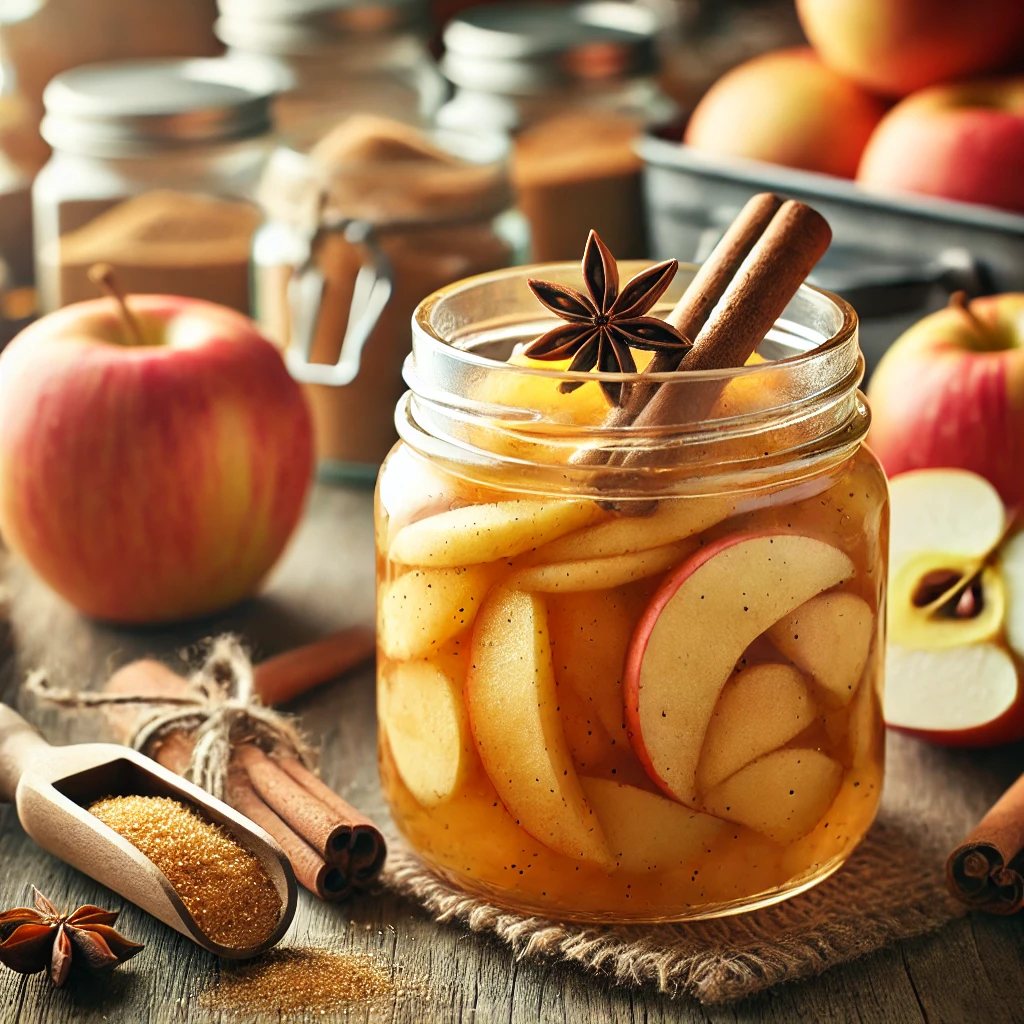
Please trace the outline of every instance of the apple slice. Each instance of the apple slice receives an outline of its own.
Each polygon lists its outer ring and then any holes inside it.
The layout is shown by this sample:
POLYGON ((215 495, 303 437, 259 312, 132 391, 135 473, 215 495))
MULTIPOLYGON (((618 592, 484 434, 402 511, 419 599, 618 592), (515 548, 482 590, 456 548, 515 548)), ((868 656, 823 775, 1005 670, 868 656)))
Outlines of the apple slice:
POLYGON ((474 627, 466 694, 472 733, 485 769, 503 802, 524 829, 548 847, 572 859, 608 866, 612 864, 599 822, 585 799, 563 732, 543 601, 535 595, 496 587, 483 605, 474 627))
POLYGON ((763 663, 750 667, 734 675, 724 686, 706 733, 697 773, 697 787, 700 792, 706 792, 755 759, 784 745, 813 723, 815 715, 814 703, 805 680, 798 670, 788 665, 763 663))
POLYGON ((878 698, 874 671, 862 680, 848 708, 847 741, 851 764, 857 768, 882 764, 881 748, 884 743, 884 731, 878 698))
POLYGON ((387 656, 401 660, 417 656, 440 646, 472 623, 487 591, 496 578, 493 570, 486 566, 470 566, 461 568, 439 569, 413 569, 383 586, 380 613, 379 633, 382 649, 387 656))
POLYGON ((461 507, 409 524, 400 530, 390 548, 389 557, 399 563, 432 567, 455 567, 489 562, 521 554, 591 522, 603 514, 595 503, 588 501, 541 501, 522 499, 461 507))
POLYGON ((622 683, 625 655, 633 629, 649 599, 654 585, 641 585, 620 590, 553 595, 546 599, 556 677, 560 686, 566 684, 573 689, 585 706, 592 709, 609 735, 619 743, 628 743, 624 722, 622 683))
POLYGON ((690 554, 696 546, 695 542, 685 542, 612 557, 538 565, 525 568, 513 574, 508 585, 515 589, 549 593, 606 590, 665 572, 690 554))
POLYGON ((768 629, 767 634, 778 650, 845 705, 850 701, 865 668, 870 650, 875 621, 870 606, 861 598, 851 593, 836 591, 816 596, 768 629))
POLYGON ((986 643, 936 650, 910 649, 891 642, 887 648, 884 711, 886 724, 938 743, 960 746, 988 746, 1019 737, 1024 723, 1017 671, 1012 659, 1001 647, 986 643))
POLYGON ((566 536, 547 545, 538 555, 546 562, 571 562, 614 557, 673 544, 700 533, 735 513, 737 509, 737 499, 718 496, 662 499, 654 513, 646 517, 621 516, 566 536))
POLYGON ((1005 623, 1006 639, 1012 650, 1024 660, 1024 533, 1018 533, 1008 539, 1001 549, 998 566, 1005 588, 1006 612, 1005 623))
POLYGON ((397 770, 409 791, 422 807, 433 807, 451 798, 471 771, 475 760, 462 695, 456 683, 444 672, 428 660, 395 664, 387 674, 380 709, 384 728, 397 770))
POLYGON ((724 825, 721 819, 692 810, 662 796, 619 782, 590 777, 581 777, 580 781, 587 799, 599 818, 613 857, 619 870, 635 872, 663 871, 683 866, 707 850, 724 825))
POLYGON ((809 833, 823 816, 838 793, 843 777, 843 768, 838 762, 813 749, 788 748, 772 752, 746 766, 711 790, 704 798, 704 810, 715 816, 744 825, 781 843, 793 842, 809 833))
POLYGON ((612 739, 594 711, 586 707, 570 686, 558 683, 557 689, 558 707, 561 717, 563 731, 573 762, 580 770, 593 772, 609 760, 614 751, 612 739))
POLYGON ((811 598, 853 576, 854 564, 841 550, 814 538, 791 533, 732 534, 700 550, 663 582, 633 634, 626 661, 625 706, 630 740, 638 757, 656 783, 685 804, 697 806, 696 771, 705 735, 721 692, 747 646, 765 630, 811 598))
POLYGON ((993 549, 1003 535, 1006 520, 1003 502, 994 487, 981 476, 964 470, 952 469, 926 469, 899 474, 890 481, 891 521, 890 530, 890 564, 897 569, 911 556, 924 552, 938 552, 948 556, 983 557, 993 549))

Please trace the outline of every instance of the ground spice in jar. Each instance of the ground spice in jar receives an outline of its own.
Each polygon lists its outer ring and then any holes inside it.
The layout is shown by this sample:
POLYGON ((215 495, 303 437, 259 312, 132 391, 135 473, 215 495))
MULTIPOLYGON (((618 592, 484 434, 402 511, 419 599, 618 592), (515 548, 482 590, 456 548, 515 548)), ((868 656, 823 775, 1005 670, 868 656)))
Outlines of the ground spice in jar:
POLYGON ((235 964, 222 964, 218 980, 205 992, 204 1003, 209 1009, 245 1015, 265 1014, 286 1017, 290 1014, 325 1014, 348 1007, 366 1007, 392 1000, 412 990, 426 996, 423 986, 404 984, 397 986, 390 966, 369 955, 311 948, 276 949, 256 960, 235 964))
POLYGON ((88 811, 142 852, 165 875, 201 931, 222 946, 239 949, 255 947, 270 937, 279 922, 283 906, 277 891, 258 859, 243 847, 221 827, 204 819, 195 809, 169 797, 128 795, 107 797, 90 805, 88 811))
POLYGON ((183 295, 218 303, 249 314, 249 262, 251 239, 261 217, 256 207, 247 203, 167 190, 155 190, 121 202, 47 246, 41 254, 42 264, 56 264, 60 306, 96 297, 96 288, 88 279, 89 268, 97 262, 110 263, 126 292, 183 295))
POLYGON ((522 130, 515 139, 513 174, 521 209, 530 222, 534 261, 541 262, 578 259, 591 229, 595 230, 613 253, 621 259, 645 257, 646 247, 640 176, 642 162, 632 148, 642 129, 634 119, 608 112, 586 111, 555 116, 522 130))

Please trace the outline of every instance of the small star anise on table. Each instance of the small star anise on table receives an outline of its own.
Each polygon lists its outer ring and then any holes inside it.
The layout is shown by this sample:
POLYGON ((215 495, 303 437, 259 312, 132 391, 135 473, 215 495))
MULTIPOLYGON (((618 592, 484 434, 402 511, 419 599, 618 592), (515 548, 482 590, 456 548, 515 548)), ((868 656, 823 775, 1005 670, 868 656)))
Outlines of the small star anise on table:
MULTIPOLYGON (((633 277, 620 292, 617 263, 596 232, 590 231, 581 265, 588 295, 563 285, 531 279, 527 283, 540 302, 567 322, 545 333, 527 346, 523 354, 535 359, 552 361, 573 357, 568 370, 584 371, 596 368, 602 372, 636 373, 637 369, 631 349, 678 352, 682 356, 693 344, 664 320, 646 315, 669 286, 678 268, 678 261, 673 259, 656 264, 633 277)), ((600 381, 602 390, 612 404, 623 405, 628 397, 628 388, 619 382, 600 381)), ((565 381, 559 387, 566 394, 583 383, 565 381)))
POLYGON ((91 971, 99 971, 120 965, 140 952, 144 947, 125 938, 112 927, 119 913, 88 905, 82 906, 69 915, 61 915, 49 900, 33 887, 35 908, 16 908, 0 914, 0 963, 19 973, 30 974, 49 969, 50 978, 58 988, 67 980, 73 961, 91 971))

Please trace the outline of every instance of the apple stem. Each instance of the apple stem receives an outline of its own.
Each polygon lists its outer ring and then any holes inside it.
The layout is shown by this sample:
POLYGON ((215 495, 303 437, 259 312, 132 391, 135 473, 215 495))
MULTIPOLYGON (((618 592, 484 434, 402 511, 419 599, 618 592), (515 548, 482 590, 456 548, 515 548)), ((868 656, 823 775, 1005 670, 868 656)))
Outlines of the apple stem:
POLYGON ((967 292, 963 290, 959 290, 952 293, 948 301, 948 308, 957 310, 963 313, 971 322, 976 331, 984 335, 988 334, 988 328, 973 311, 970 307, 967 292))
POLYGON ((115 300, 122 322, 128 336, 129 343, 136 346, 144 346, 145 342, 137 320, 129 308, 127 302, 127 297, 117 280, 114 269, 109 263, 99 263, 92 266, 88 272, 89 280, 105 294, 115 300))

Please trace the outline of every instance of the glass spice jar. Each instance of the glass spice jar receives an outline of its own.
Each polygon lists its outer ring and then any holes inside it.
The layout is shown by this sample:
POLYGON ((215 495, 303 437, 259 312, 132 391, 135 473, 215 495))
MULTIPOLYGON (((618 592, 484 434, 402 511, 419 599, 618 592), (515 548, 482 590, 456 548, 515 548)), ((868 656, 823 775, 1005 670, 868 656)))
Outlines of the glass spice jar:
POLYGON ((634 140, 645 129, 667 125, 679 117, 678 108, 657 86, 659 20, 654 12, 638 4, 601 2, 550 6, 528 3, 504 3, 473 8, 454 19, 445 30, 442 70, 456 88, 454 97, 437 113, 440 126, 465 131, 502 131, 514 138, 513 176, 520 206, 530 222, 536 261, 574 259, 593 227, 613 252, 627 258, 647 255, 640 187, 641 162, 632 149, 634 140))
POLYGON ((252 71, 222 58, 94 64, 61 73, 47 86, 42 134, 54 152, 35 180, 32 195, 37 283, 43 312, 97 295, 87 270, 98 261, 112 264, 125 291, 175 294, 204 299, 249 313, 249 249, 260 215, 252 194, 270 151, 270 75, 263 84, 252 71))
MULTIPOLYGON (((883 772, 882 675, 888 512, 884 472, 863 442, 870 416, 857 387, 863 372, 854 310, 835 297, 803 285, 746 367, 656 376, 678 393, 677 410, 712 409, 647 428, 603 426, 607 407, 595 380, 632 382, 633 374, 590 374, 528 359, 516 348, 553 325, 525 284, 527 275, 579 288, 578 266, 562 264, 489 274, 437 291, 416 310, 407 392, 395 414, 401 439, 382 468, 377 491, 379 759, 384 789, 397 825, 418 853, 450 881, 499 904, 551 917, 624 922, 710 917, 763 906, 803 891, 839 868, 867 831, 879 803, 883 772), (640 454, 643 462, 596 465, 572 457, 586 445, 640 454)), ((665 316, 693 275, 684 267, 653 313, 665 316)), ((623 264, 622 279, 644 266, 623 264)))
POLYGON ((472 137, 442 131, 427 133, 392 120, 364 115, 347 119, 316 144, 308 155, 280 149, 270 161, 260 193, 267 219, 254 240, 253 253, 256 316, 266 333, 283 347, 290 373, 305 385, 313 415, 321 478, 372 481, 396 438, 393 409, 404 388, 401 368, 410 346, 409 321, 416 306, 427 295, 455 279, 521 263, 528 250, 528 230, 515 209, 507 166, 507 144, 500 136, 472 137))
POLYGON ((218 36, 227 44, 230 57, 257 57, 279 63, 288 84, 274 99, 273 112, 276 130, 288 146, 304 152, 345 118, 358 113, 376 114, 411 124, 428 125, 447 96, 448 88, 424 42, 429 16, 425 0, 219 0, 218 36))

